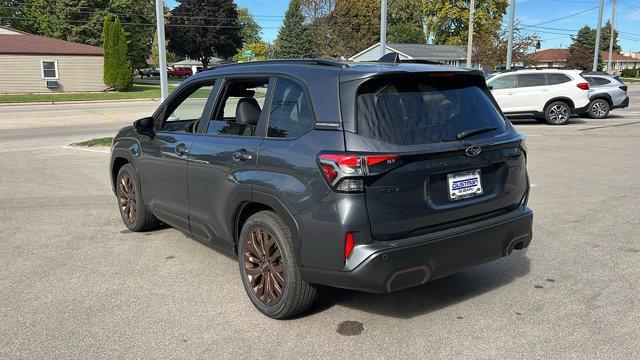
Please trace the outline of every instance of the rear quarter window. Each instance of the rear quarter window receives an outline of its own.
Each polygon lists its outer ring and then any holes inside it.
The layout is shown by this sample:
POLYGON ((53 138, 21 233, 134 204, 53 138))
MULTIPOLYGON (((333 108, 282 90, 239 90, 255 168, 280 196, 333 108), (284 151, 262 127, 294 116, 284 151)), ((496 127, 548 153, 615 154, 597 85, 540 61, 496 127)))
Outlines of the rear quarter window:
POLYGON ((571 78, 564 74, 546 74, 546 77, 547 85, 554 85, 564 83, 571 81, 571 78))
POLYGON ((545 74, 520 74, 522 75, 518 75, 518 87, 525 87, 544 86, 546 83, 545 74))
POLYGON ((495 130, 474 136, 474 138, 490 137, 505 131, 506 125, 502 115, 482 88, 470 81, 468 76, 434 77, 414 75, 410 78, 406 77, 373 79, 366 82, 358 89, 356 101, 356 115, 359 134, 376 140, 399 145, 412 145, 437 143, 457 140, 457 134, 464 131, 481 128, 495 127, 495 130))

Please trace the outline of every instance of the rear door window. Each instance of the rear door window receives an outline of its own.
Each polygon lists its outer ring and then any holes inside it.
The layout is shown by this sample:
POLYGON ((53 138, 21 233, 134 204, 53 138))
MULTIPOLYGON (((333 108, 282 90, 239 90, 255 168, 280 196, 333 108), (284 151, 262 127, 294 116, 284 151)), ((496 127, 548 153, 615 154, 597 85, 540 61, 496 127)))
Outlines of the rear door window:
POLYGON ((313 122, 308 101, 303 88, 301 85, 287 78, 278 78, 275 88, 272 102, 268 125, 267 137, 276 138, 296 138, 311 130, 313 122))
POLYGON ((518 87, 529 87, 542 86, 546 85, 545 74, 521 74, 519 75, 518 76, 518 87))
POLYGON ((477 135, 473 138, 490 137, 505 130, 506 126, 501 114, 488 97, 484 90, 464 76, 443 77, 415 76, 410 77, 373 79, 366 82, 359 88, 356 101, 358 131, 360 135, 384 142, 401 145, 429 144, 457 140, 457 135, 463 131, 481 128, 497 128, 477 135))

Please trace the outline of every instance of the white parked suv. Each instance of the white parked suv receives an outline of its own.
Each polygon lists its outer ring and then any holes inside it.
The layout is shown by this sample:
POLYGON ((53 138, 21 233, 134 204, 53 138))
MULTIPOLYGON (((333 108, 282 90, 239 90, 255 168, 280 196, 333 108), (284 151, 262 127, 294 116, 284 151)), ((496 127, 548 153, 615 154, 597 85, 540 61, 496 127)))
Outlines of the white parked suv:
POLYGON ((487 79, 487 83, 503 112, 509 117, 533 117, 539 120, 543 120, 552 125, 564 125, 570 120, 571 114, 586 112, 589 102, 589 83, 575 70, 547 68, 509 70, 490 75, 487 79))

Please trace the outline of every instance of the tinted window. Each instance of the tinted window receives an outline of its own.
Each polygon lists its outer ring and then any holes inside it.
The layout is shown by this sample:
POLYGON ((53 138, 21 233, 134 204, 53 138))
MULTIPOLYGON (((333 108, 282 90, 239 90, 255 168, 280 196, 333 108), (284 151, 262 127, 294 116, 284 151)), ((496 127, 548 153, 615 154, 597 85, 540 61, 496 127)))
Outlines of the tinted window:
POLYGON ((494 90, 502 89, 515 88, 516 86, 516 77, 515 75, 511 75, 509 76, 505 76, 498 78, 497 78, 491 82, 490 83, 494 90))
POLYGON ((584 77, 591 86, 595 86, 596 84, 595 80, 591 77, 584 77))
POLYGON ((607 79, 599 77, 595 77, 593 78, 597 86, 598 85, 607 85, 611 83, 611 81, 607 79))
POLYGON ((363 84, 359 89, 356 102, 358 133, 363 136, 390 143, 402 145, 426 144, 457 140, 457 134, 463 131, 487 127, 496 127, 496 130, 477 135, 476 138, 489 137, 505 130, 505 123, 501 115, 482 89, 469 80, 467 76, 458 76, 446 78, 415 77, 400 79, 374 79, 363 84))
POLYGON ((264 106, 264 102, 269 82, 269 78, 258 78, 256 79, 240 79, 226 80, 221 91, 221 96, 216 105, 214 113, 207 126, 207 134, 218 135, 254 136, 256 131, 258 119, 264 106), (237 117, 237 111, 240 106, 246 107, 242 113, 240 120, 237 117))
POLYGON ((520 74, 522 75, 518 75, 518 87, 525 87, 544 86, 545 84, 545 74, 520 74))
POLYGON ((561 74, 546 74, 547 84, 548 85, 552 85, 559 84, 571 81, 571 77, 570 79, 567 75, 561 74))
POLYGON ((269 118, 268 137, 289 138, 296 138, 308 132, 312 127, 312 119, 308 102, 302 87, 294 81, 284 78, 278 78, 275 89, 271 106, 271 110, 269 118))

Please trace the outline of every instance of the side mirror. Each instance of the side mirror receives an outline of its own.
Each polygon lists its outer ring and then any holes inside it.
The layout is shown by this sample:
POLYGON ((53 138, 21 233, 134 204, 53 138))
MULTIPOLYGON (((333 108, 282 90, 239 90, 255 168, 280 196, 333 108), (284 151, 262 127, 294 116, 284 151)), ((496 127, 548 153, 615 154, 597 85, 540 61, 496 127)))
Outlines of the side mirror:
POLYGON ((137 120, 133 123, 133 127, 135 131, 142 135, 146 135, 151 136, 154 132, 154 118, 152 117, 146 117, 141 119, 137 120))

